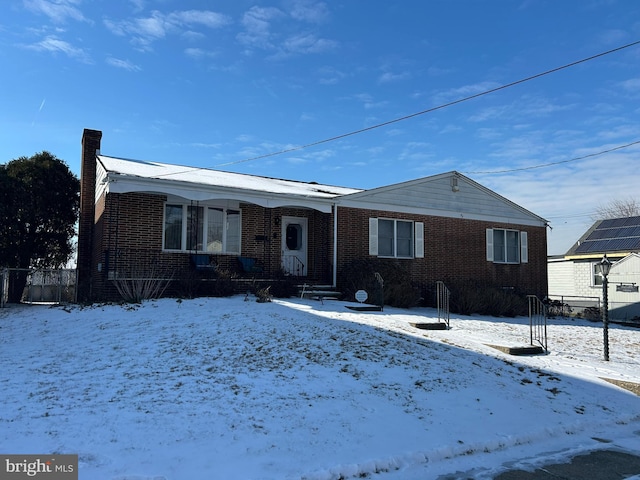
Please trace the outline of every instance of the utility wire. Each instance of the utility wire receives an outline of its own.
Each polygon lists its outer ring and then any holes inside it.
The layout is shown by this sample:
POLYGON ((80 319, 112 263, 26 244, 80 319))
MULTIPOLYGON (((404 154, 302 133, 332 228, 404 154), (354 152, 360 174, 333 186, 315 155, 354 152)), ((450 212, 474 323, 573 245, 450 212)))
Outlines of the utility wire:
POLYGON ((381 123, 354 131, 311 143, 274 152, 241 160, 220 164, 216 166, 227 166, 266 158, 292 152, 335 141, 379 128, 452 106, 524 83, 592 60, 635 46, 640 44, 640 40, 613 49, 590 56, 525 78, 515 81, 469 96, 462 98, 421 111, 381 123))
POLYGON ((533 166, 509 169, 489 171, 476 171, 462 172, 466 174, 498 174, 529 170, 548 167, 577 161, 601 155, 623 149, 631 146, 640 144, 640 140, 625 144, 595 153, 590 154, 561 161, 537 165, 533 166))

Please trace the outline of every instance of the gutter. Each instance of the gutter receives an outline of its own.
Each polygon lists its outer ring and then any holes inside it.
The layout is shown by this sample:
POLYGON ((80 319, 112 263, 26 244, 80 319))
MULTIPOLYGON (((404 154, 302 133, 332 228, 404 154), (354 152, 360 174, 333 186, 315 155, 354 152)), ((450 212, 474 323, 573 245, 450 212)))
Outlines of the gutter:
MULTIPOLYGON (((604 254, 596 254, 598 255, 590 254, 584 254, 580 255, 570 255, 564 256, 564 259, 569 260, 601 260, 604 254)), ((612 253, 606 252, 608 258, 612 258, 621 259, 631 254, 633 252, 620 252, 612 253)))

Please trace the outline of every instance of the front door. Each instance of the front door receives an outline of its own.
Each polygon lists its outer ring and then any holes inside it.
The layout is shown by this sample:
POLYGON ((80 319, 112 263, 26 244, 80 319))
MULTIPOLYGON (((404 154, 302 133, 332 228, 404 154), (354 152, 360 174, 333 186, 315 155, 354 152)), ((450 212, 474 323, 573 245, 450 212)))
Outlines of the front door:
POLYGON ((307 263, 308 259, 308 249, 307 245, 308 239, 308 222, 307 218, 297 217, 290 217, 284 216, 282 219, 282 230, 281 234, 282 240, 282 267, 285 273, 298 276, 306 276, 308 269, 307 263))

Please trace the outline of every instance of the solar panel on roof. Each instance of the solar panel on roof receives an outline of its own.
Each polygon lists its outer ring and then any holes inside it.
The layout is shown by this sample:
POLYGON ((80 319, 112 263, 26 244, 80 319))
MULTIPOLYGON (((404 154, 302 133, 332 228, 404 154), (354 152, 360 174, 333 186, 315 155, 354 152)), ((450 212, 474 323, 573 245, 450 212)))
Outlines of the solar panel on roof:
POLYGON ((621 228, 598 229, 594 231, 588 236, 586 240, 591 240, 611 238, 616 238, 634 236, 634 231, 637 227, 619 227, 621 228))
POLYGON ((604 220, 597 228, 612 228, 628 226, 640 226, 640 216, 635 217, 628 217, 612 219, 604 220))
POLYGON ((597 241, 586 241, 581 243, 576 249, 576 253, 584 253, 599 252, 606 251, 605 248, 607 241, 605 240, 599 240, 597 241))
POLYGON ((620 221, 624 219, 605 219, 598 225, 597 229, 612 228, 620 226, 620 221))
POLYGON ((610 234, 609 230, 595 230, 584 240, 588 241, 602 239, 607 238, 611 235, 610 234))

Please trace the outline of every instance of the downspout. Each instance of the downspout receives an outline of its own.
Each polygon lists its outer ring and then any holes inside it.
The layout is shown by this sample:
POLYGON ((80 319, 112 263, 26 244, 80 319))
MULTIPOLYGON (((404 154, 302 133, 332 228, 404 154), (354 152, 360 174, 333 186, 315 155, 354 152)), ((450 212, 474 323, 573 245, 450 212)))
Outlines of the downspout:
POLYGON ((337 263, 338 241, 337 229, 338 225, 337 216, 337 203, 333 203, 333 221, 334 219, 333 226, 333 271, 332 288, 337 288, 337 263))

